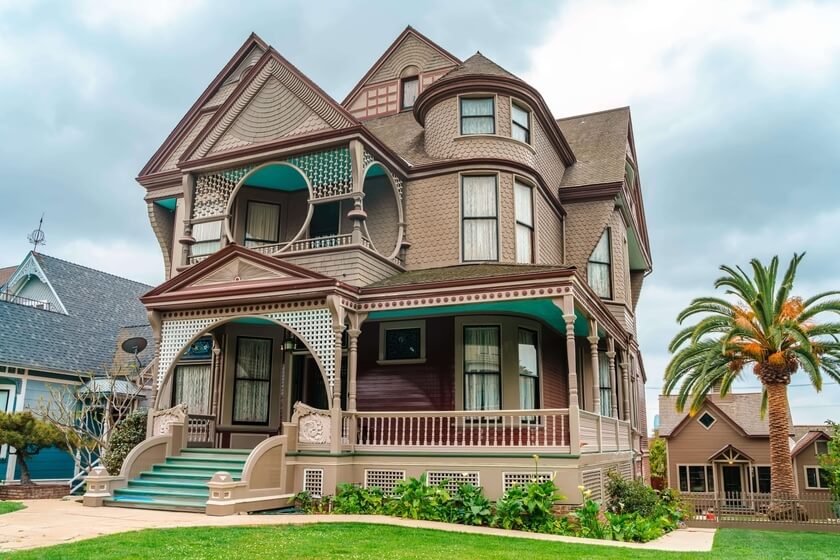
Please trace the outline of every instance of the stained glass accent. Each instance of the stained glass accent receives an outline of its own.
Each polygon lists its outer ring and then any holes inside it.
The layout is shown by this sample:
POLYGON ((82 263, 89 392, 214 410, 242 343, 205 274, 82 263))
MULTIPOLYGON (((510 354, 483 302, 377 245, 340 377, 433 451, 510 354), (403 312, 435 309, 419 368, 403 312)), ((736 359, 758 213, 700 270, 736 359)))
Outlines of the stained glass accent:
POLYGON ((212 352, 212 337, 203 337, 194 342, 185 352, 181 359, 184 360, 203 360, 210 359, 212 352))

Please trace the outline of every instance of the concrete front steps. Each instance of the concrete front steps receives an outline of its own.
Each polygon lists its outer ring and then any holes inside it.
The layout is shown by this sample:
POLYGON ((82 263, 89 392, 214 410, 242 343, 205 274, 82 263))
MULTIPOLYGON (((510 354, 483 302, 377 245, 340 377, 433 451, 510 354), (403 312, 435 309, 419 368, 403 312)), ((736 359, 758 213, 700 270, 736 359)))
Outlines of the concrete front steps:
POLYGON ((204 513, 209 495, 207 483, 217 471, 229 472, 234 480, 240 480, 250 450, 228 449, 184 449, 179 456, 168 456, 164 463, 154 465, 151 470, 141 473, 139 477, 128 481, 127 487, 115 489, 113 497, 104 500, 104 506, 195 512, 204 513))

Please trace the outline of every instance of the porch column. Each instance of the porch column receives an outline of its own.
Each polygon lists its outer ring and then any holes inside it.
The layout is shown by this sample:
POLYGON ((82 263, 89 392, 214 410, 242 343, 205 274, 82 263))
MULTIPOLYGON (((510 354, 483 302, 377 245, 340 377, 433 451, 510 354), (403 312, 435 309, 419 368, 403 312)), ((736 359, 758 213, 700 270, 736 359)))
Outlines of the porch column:
POLYGON ((569 442, 571 454, 580 454, 580 424, 578 390, 577 383, 575 338, 574 324, 576 317, 574 310, 574 298, 570 294, 559 300, 555 300, 555 304, 562 308, 565 325, 567 354, 567 359, 569 394, 569 442))
POLYGON ((345 328, 343 323, 333 325, 335 341, 335 366, 333 384, 331 414, 331 452, 336 453, 341 452, 343 416, 341 406, 342 385, 341 380, 342 344, 342 334, 345 328))
POLYGON ((182 247, 181 256, 179 265, 183 267, 188 265, 191 246, 196 242, 192 235, 192 224, 193 204, 195 184, 195 178, 193 174, 188 173, 183 176, 182 181, 184 192, 184 221, 183 236, 178 240, 182 247))
POLYGON ((597 333, 597 321, 591 320, 589 324, 590 335, 587 339, 590 344, 592 378, 593 398, 593 412, 597 414, 601 413, 600 400, 600 377, 598 349, 599 337, 597 333))
POLYGON ((617 377, 615 358, 616 354, 615 349, 615 343, 613 337, 608 337, 607 342, 608 348, 607 355, 609 362, 609 370, 611 389, 611 416, 614 418, 618 418, 617 377))
POLYGON ((361 333, 361 325, 368 314, 349 314, 350 326, 348 333, 348 411, 355 412, 357 409, 357 387, 358 355, 358 339, 361 333))
POLYGON ((623 403, 623 412, 624 420, 630 421, 629 400, 630 387, 629 384, 629 368, 630 366, 627 355, 623 355, 623 359, 620 365, 622 372, 623 403))

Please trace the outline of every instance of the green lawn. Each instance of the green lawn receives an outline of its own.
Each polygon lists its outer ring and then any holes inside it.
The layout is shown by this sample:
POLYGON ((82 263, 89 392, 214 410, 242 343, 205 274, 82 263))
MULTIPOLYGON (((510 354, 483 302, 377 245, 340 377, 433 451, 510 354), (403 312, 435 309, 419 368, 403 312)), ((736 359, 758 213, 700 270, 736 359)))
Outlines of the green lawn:
POLYGON ((711 553, 685 554, 536 541, 362 524, 314 524, 298 526, 164 529, 119 534, 76 543, 10 554, 4 557, 12 560, 86 558, 174 559, 189 558, 213 559, 252 558, 327 560, 341 558, 381 560, 392 559, 442 560, 461 559, 499 559, 534 560, 570 557, 578 559, 727 559, 786 559, 801 558, 811 560, 838 558, 840 534, 720 530, 711 553))
POLYGON ((0 514, 8 513, 19 510, 24 508, 23 504, 19 502, 9 501, 0 501, 0 514))

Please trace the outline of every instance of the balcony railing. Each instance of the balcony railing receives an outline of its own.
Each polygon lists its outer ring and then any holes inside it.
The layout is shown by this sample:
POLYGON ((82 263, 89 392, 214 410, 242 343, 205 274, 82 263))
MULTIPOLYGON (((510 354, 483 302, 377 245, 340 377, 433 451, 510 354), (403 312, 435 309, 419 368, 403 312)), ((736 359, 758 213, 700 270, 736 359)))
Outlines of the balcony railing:
POLYGON ((629 423, 615 418, 607 417, 585 411, 579 411, 580 421, 580 444, 582 453, 609 452, 631 450, 631 432, 629 423))
POLYGON ((54 312, 59 311, 50 302, 46 301, 32 299, 12 294, 10 292, 0 291, 0 301, 3 301, 15 304, 54 312))
MULTIPOLYGON (((248 248, 257 252, 268 255, 273 255, 281 252, 284 254, 314 250, 326 248, 341 247, 354 245, 352 233, 317 237, 297 240, 291 243, 287 242, 283 242, 270 244, 249 246, 248 248)), ((202 255, 191 255, 187 257, 188 264, 195 264, 207 258, 209 254, 202 255)), ((361 237, 361 246, 369 249, 373 249, 372 245, 369 239, 363 236, 361 237)), ((402 265, 401 261, 398 257, 391 260, 397 264, 402 265)))

